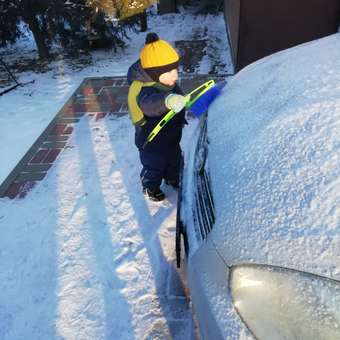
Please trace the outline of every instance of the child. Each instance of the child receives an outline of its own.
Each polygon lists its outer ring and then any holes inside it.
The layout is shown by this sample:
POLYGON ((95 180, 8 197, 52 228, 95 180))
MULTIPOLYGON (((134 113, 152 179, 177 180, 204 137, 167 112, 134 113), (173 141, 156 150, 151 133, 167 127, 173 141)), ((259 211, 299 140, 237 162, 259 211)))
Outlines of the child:
POLYGON ((140 175, 144 193, 151 201, 162 201, 165 196, 160 187, 163 178, 168 185, 178 189, 181 154, 180 142, 182 134, 182 129, 185 122, 185 99, 180 88, 177 84, 179 57, 174 48, 164 40, 160 40, 156 33, 148 33, 145 44, 140 53, 140 59, 129 68, 127 77, 129 85, 128 103, 131 119, 135 126, 135 144, 139 150, 140 160, 143 167, 140 175), (161 130, 152 141, 143 148, 144 143, 151 131, 170 109, 177 113, 161 130))

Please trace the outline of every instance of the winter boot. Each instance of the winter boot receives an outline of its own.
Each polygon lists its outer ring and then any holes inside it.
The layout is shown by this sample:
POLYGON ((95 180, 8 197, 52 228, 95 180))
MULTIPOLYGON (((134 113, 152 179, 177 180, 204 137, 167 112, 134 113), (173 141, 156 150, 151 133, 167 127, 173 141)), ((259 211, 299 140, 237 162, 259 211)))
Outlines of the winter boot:
POLYGON ((164 194, 160 188, 152 189, 147 188, 143 188, 143 192, 145 196, 146 196, 152 201, 153 201, 157 202, 162 201, 165 199, 165 195, 164 194))

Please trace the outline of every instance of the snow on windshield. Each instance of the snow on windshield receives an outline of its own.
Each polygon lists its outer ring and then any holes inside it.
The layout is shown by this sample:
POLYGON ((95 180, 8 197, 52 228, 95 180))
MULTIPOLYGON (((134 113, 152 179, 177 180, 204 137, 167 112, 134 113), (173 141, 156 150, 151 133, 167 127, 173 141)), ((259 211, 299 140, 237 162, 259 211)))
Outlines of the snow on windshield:
POLYGON ((228 85, 209 110, 208 135, 211 142, 209 153, 209 162, 217 215, 215 240, 227 263, 252 262, 274 264, 340 278, 340 167, 339 160, 340 138, 340 33, 287 50, 260 60, 241 71, 228 85))

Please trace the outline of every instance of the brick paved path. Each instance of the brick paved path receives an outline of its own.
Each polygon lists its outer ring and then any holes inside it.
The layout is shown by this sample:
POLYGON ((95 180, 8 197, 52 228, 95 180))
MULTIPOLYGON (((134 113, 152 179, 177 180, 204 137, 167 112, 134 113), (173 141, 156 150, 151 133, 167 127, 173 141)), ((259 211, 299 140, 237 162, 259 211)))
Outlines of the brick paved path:
MULTIPOLYGON (((39 181, 43 180, 49 170, 58 156, 67 146, 68 139, 76 127, 77 122, 85 116, 93 117, 99 120, 108 114, 118 116, 127 115, 127 101, 128 85, 125 77, 103 77, 101 78, 85 78, 79 87, 70 98, 49 125, 14 169, 0 186, 0 197, 8 197, 12 199, 25 197, 28 191, 39 181)), ((203 75, 181 76, 180 85, 186 93, 205 81, 212 78, 218 80, 223 77, 203 75)))

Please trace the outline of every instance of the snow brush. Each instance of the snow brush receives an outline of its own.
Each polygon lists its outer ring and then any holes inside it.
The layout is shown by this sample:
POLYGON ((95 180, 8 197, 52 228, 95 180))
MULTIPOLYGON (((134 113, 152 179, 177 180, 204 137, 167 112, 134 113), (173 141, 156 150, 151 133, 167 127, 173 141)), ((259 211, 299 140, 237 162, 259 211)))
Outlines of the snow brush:
POLYGON ((199 97, 195 99, 191 105, 188 108, 194 117, 199 117, 207 111, 211 103, 221 94, 222 90, 226 84, 226 82, 221 82, 216 84, 215 84, 205 92, 199 97))
MULTIPOLYGON (((217 84, 216 85, 214 80, 209 80, 195 89, 184 97, 186 102, 185 108, 189 109, 195 117, 199 117, 206 112, 209 106, 212 102, 221 92, 225 84, 224 82, 217 84)), ((171 109, 155 127, 148 136, 142 147, 145 148, 147 144, 153 140, 164 126, 177 114, 171 109)))

